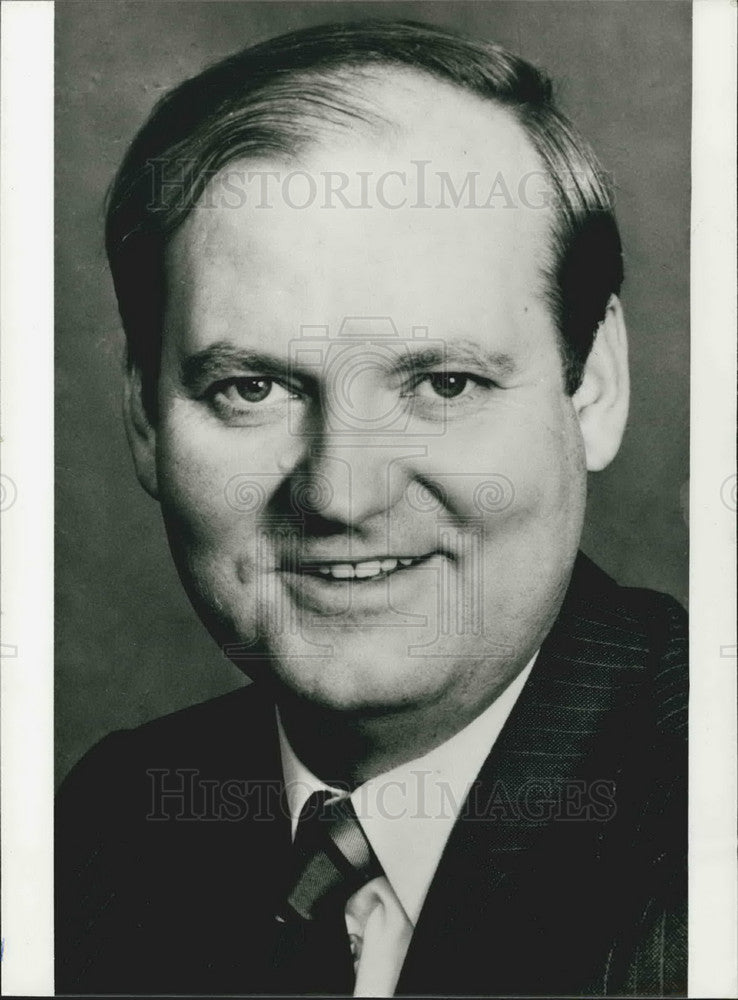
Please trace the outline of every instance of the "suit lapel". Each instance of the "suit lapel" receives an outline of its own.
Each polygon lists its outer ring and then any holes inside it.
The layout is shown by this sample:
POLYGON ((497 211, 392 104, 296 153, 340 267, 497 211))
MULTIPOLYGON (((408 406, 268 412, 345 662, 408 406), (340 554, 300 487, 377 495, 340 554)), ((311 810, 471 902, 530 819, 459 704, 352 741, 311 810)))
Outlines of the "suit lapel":
MULTIPOLYGON (((291 844, 289 820, 286 810, 273 704, 263 692, 251 687, 228 698, 198 733, 196 743, 160 749, 154 763, 168 772, 167 783, 172 785, 176 770, 185 767, 197 772, 197 795, 189 807, 193 820, 158 824, 144 823, 146 869, 142 874, 149 897, 147 940, 154 952, 148 964, 155 969, 165 954, 179 955, 176 970, 178 988, 190 992, 241 993, 245 983, 254 984, 254 992, 266 991, 269 975, 268 960, 278 928, 274 916, 283 891, 279 879, 285 873, 291 844)), ((167 982, 162 991, 172 991, 172 968, 167 966, 167 982)))
POLYGON ((599 954, 602 931, 591 924, 582 890, 595 892, 598 881, 598 847, 603 829, 612 817, 612 788, 623 766, 617 751, 624 746, 623 725, 633 728, 647 645, 632 624, 607 606, 606 595, 614 585, 584 557, 579 557, 563 607, 510 718, 486 761, 453 830, 422 911, 398 986, 398 994, 536 992, 541 974, 549 993, 557 979, 552 964, 562 964, 559 980, 567 986, 566 941, 574 934, 575 965, 583 966, 582 948, 599 954), (579 897, 566 904, 567 894, 579 897))
MULTIPOLYGON (((248 741, 250 747, 241 749, 242 760, 249 761, 249 770, 245 777, 248 790, 248 811, 244 822, 218 823, 216 827, 227 827, 218 834, 220 886, 212 901, 211 916, 218 914, 214 967, 218 968, 222 991, 238 993, 246 981, 255 992, 268 990, 271 977, 271 955, 279 930, 275 917, 284 896, 282 880, 286 876, 291 846, 290 825, 284 787, 273 703, 266 693, 260 696, 261 705, 250 713, 252 730, 245 735, 242 723, 236 731, 235 740, 248 741)), ((233 751, 228 748, 223 758, 224 767, 228 767, 233 751)), ((203 992, 211 992, 204 983, 203 992)))

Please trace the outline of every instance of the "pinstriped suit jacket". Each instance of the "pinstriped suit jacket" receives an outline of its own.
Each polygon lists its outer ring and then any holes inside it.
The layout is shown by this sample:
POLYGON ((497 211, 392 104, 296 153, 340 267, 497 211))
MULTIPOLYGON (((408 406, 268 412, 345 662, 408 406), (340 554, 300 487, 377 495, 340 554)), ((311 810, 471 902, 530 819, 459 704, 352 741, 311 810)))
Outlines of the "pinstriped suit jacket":
MULTIPOLYGON (((684 611, 670 598, 650 591, 621 588, 580 554, 563 607, 510 718, 481 771, 450 838, 416 927, 398 986, 397 995, 563 996, 686 995, 686 772, 687 655, 684 611)), ((282 794, 278 748, 269 697, 255 686, 103 740, 74 770, 59 793, 57 816, 57 993, 276 993, 269 966, 290 835, 282 794)))

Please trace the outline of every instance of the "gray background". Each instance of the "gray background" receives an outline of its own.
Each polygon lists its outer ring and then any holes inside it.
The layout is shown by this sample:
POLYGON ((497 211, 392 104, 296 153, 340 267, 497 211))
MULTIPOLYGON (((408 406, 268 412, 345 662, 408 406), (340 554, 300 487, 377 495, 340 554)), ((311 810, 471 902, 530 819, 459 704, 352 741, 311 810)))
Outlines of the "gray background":
POLYGON ((191 610, 171 563, 156 504, 143 493, 134 477, 119 416, 122 337, 102 244, 103 196, 126 147, 159 95, 214 60, 256 41, 306 24, 365 16, 414 17, 499 41, 552 73, 563 105, 592 143, 617 183, 618 212, 626 253, 624 303, 630 332, 633 397, 630 424, 622 450, 612 468, 592 477, 584 549, 622 583, 668 591, 686 604, 687 578, 686 484, 688 473, 689 168, 691 81, 691 11, 683 0, 513 0, 481 2, 295 3, 265 2, 116 2, 63 0, 56 5, 57 60, 56 203, 56 527, 56 676, 57 766, 59 779, 89 746, 111 729, 132 725, 229 690, 244 682, 241 673, 224 659, 191 610))

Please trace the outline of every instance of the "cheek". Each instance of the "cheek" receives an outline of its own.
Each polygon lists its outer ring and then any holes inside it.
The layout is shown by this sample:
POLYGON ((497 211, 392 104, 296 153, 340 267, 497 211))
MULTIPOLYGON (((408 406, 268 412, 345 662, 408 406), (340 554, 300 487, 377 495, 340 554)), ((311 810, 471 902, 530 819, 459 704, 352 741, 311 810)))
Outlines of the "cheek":
POLYGON ((578 548, 582 529, 586 496, 586 466, 578 424, 565 405, 559 413, 559 419, 539 423, 535 434, 527 434, 512 451, 508 474, 516 489, 514 499, 497 526, 491 528, 500 535, 502 561, 510 563, 511 573, 523 577, 540 574, 542 579, 551 579, 553 587, 561 572, 567 570, 578 548))
POLYGON ((173 451, 161 456, 159 464, 159 478, 162 507, 169 519, 177 524, 183 538, 188 544, 201 543, 224 534, 236 519, 235 513, 226 502, 228 480, 220 463, 204 461, 190 454, 173 451))
POLYGON ((244 448, 238 448, 236 439, 214 434, 193 420, 171 419, 161 427, 157 450, 157 464, 162 508, 174 541, 196 554, 209 550, 228 547, 234 539, 247 535, 263 504, 268 478, 244 448))
POLYGON ((586 490, 586 469, 581 435, 570 401, 564 396, 536 409, 512 404, 500 407, 487 419, 457 435, 449 434, 435 454, 437 469, 446 471, 439 479, 443 483, 452 511, 463 520, 474 519, 484 524, 486 534, 525 522, 528 529, 537 525, 544 530, 559 530, 564 524, 580 525, 586 490))

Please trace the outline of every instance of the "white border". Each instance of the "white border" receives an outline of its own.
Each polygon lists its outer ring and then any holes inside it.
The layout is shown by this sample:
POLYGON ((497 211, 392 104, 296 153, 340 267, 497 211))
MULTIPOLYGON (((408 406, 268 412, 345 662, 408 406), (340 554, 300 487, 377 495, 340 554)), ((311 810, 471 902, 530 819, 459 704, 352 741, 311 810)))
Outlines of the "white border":
POLYGON ((738 993, 738 870, 736 866, 736 589, 735 476, 736 383, 735 372, 736 302, 736 3, 729 0, 696 0, 693 6, 693 89, 691 266, 692 363, 691 368, 691 493, 690 604, 691 628, 690 767, 690 948, 689 995, 697 997, 736 997, 738 993))
MULTIPOLYGON (((3 993, 18 995, 53 994, 52 860, 53 570, 53 268, 53 5, 47 0, 3 0, 0 65, 1 118, 0 215, 3 226, 0 280, 2 446, 2 518, 2 640, 16 655, 2 656, 2 861, 3 993)), ((737 997, 738 875, 736 868, 736 744, 735 523, 729 476, 734 475, 736 286, 735 189, 736 4, 730 0, 698 0, 694 3, 693 92, 691 519, 691 603, 692 673, 690 763, 690 997, 737 997)))
POLYGON ((2 926, 3 942, 2 981, 4 995, 41 995, 53 993, 52 849, 53 843, 53 172, 53 5, 43 0, 2 2, 0 41, 0 94, 2 101, 0 125, 0 215, 3 241, 0 256, 0 294, 2 441, 2 644, 2 926))

